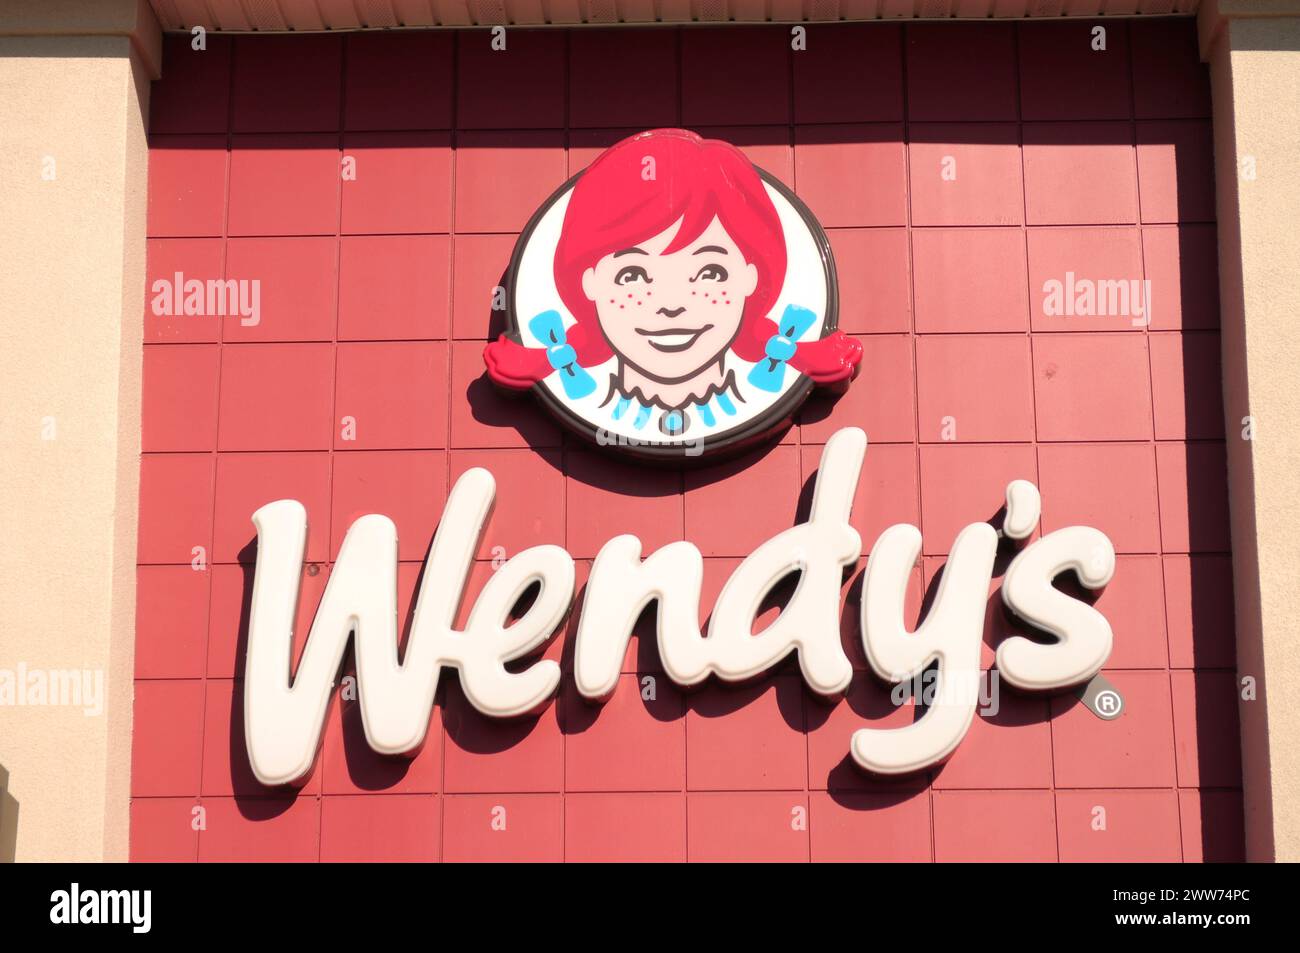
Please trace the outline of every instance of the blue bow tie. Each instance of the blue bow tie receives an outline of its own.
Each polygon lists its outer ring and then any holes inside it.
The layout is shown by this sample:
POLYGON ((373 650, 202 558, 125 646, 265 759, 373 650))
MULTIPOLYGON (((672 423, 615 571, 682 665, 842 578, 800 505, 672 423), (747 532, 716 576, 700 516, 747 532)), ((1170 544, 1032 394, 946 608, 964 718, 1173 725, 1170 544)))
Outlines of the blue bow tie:
POLYGON ((797 348, 796 340, 806 332, 818 318, 811 310, 793 304, 786 307, 778 326, 778 332, 770 337, 765 344, 765 357, 758 362, 748 375, 748 381, 758 389, 775 393, 782 388, 786 363, 795 355, 797 348))
POLYGON ((567 397, 572 400, 582 399, 595 391, 596 383, 590 374, 578 364, 576 350, 567 343, 567 336, 561 315, 556 310, 548 310, 537 315, 529 321, 529 330, 546 348, 547 359, 553 369, 559 372, 561 382, 567 397))

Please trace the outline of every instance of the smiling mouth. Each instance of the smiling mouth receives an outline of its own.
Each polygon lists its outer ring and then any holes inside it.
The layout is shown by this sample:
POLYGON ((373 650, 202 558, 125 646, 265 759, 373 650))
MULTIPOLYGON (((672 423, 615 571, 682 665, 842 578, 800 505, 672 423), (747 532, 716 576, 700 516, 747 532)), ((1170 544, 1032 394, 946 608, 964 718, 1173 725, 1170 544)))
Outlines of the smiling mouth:
POLYGON ((714 326, 710 324, 699 328, 677 328, 654 331, 636 328, 637 333, 650 339, 647 343, 658 351, 666 353, 679 352, 690 349, 702 335, 714 326))

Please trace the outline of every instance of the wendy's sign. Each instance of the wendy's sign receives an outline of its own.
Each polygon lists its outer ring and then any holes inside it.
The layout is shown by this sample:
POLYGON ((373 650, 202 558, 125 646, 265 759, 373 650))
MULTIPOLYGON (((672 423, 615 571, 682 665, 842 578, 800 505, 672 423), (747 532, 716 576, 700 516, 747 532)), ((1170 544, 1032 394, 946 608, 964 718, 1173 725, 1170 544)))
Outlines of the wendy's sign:
MULTIPOLYGON (((861 345, 836 330, 835 270, 825 237, 803 203, 728 145, 679 130, 658 130, 623 140, 557 192, 529 223, 514 253, 508 285, 510 332, 484 350, 490 375, 500 386, 533 392, 574 430, 644 458, 667 459, 744 446, 785 423, 815 384, 847 384, 861 359, 861 345)), ((355 647, 358 699, 367 743, 379 754, 413 755, 424 742, 441 674, 454 668, 466 700, 485 717, 508 718, 536 712, 554 697, 562 673, 557 662, 534 657, 569 613, 575 593, 574 560, 560 547, 543 544, 516 554, 493 572, 460 629, 455 623, 496 492, 492 474, 474 467, 453 485, 426 559, 405 652, 399 653, 396 527, 385 515, 364 515, 348 529, 295 672, 291 671, 293 631, 307 532, 305 508, 293 499, 270 503, 253 514, 258 540, 244 684, 245 735, 253 773, 266 786, 299 783, 311 773, 338 671, 351 642, 355 647), (516 620, 511 614, 533 588, 537 596, 516 620)), ((1052 584, 1068 572, 1090 591, 1104 588, 1115 570, 1115 550, 1104 534, 1086 526, 1063 527, 1030 542, 1042 512, 1039 492, 1026 480, 1010 483, 1001 532, 988 522, 971 523, 954 539, 934 601, 914 632, 903 622, 906 590, 921 550, 921 532, 909 524, 892 525, 871 545, 859 619, 865 656, 882 681, 900 683, 930 675, 933 692, 914 722, 900 728, 860 727, 842 740, 862 769, 891 776, 921 770, 950 756, 967 732, 980 697, 982 634, 995 557, 1002 538, 1022 546, 1002 579, 1001 599, 1041 637, 1011 636, 996 648, 1000 681, 1027 692, 1057 691, 1091 681, 1109 656, 1113 632, 1100 611, 1052 584)), ((841 638, 840 597, 843 580, 864 549, 849 517, 867 447, 866 433, 852 426, 834 434, 824 448, 808 519, 773 536, 739 563, 700 629, 703 555, 690 541, 673 542, 648 555, 635 535, 614 536, 599 550, 589 573, 571 669, 578 694, 597 705, 613 694, 634 626, 644 609, 655 605, 658 650, 666 677, 680 686, 748 681, 794 655, 809 691, 832 702, 845 694, 854 673, 841 638), (799 583, 776 619, 755 635, 754 620, 772 588, 795 574, 799 583)))
MULTIPOLYGON (((564 619, 574 598, 575 568, 569 553, 552 544, 517 553, 492 573, 461 629, 454 624, 496 491, 491 473, 474 467, 453 485, 425 563, 405 653, 398 654, 396 527, 385 515, 364 515, 350 526, 315 616, 297 671, 291 674, 293 632, 307 532, 305 508, 293 499, 269 503, 253 514, 258 540, 244 683, 245 737, 254 775, 266 786, 301 782, 312 770, 337 673, 354 639, 358 698, 366 738, 373 751, 412 756, 423 745, 441 672, 455 668, 465 698, 485 717, 514 717, 539 710, 555 695, 561 666, 549 659, 520 662, 543 646, 564 619), (516 621, 510 613, 534 585, 537 597, 516 621)), ((873 543, 865 572, 859 622, 865 654, 879 678, 898 684, 932 672, 933 697, 913 724, 889 729, 865 725, 842 739, 856 764, 871 772, 893 776, 919 770, 949 757, 968 731, 980 696, 983 623, 1000 535, 1023 546, 1004 574, 1002 601, 1042 637, 1008 637, 996 649, 999 680, 1031 693, 1057 691, 1090 681, 1110 655, 1113 632, 1100 611, 1052 585, 1069 571, 1090 591, 1104 588, 1115 570, 1115 551, 1104 533, 1085 526, 1062 527, 1026 544, 1040 521, 1041 499, 1033 484, 1017 480, 1008 486, 1001 534, 988 522, 971 523, 954 540, 934 602, 914 632, 903 622, 906 591, 923 542, 917 527, 892 525, 873 543)), ((646 556, 636 536, 618 535, 602 546, 591 567, 576 638, 573 673, 579 695, 596 704, 612 696, 636 620, 652 602, 656 608, 658 649, 666 676, 681 686, 751 680, 794 654, 809 690, 833 702, 847 691, 854 671, 841 642, 840 593, 845 571, 859 561, 863 543, 849 519, 868 440, 862 430, 847 427, 833 435, 822 453, 809 518, 762 543, 733 571, 712 608, 706 634, 699 625, 704 558, 694 544, 679 540, 646 556), (756 635, 752 626, 763 600, 778 582, 797 573, 798 586, 778 617, 756 635)))
POLYGON ((806 206, 779 181, 751 164, 733 145, 675 128, 637 134, 611 147, 553 195, 528 223, 514 250, 506 284, 509 331, 486 347, 484 357, 492 381, 509 390, 531 390, 563 423, 588 438, 643 458, 676 459, 744 447, 785 424, 815 385, 848 384, 862 358, 861 344, 836 330, 838 304, 835 267, 826 236, 806 206))

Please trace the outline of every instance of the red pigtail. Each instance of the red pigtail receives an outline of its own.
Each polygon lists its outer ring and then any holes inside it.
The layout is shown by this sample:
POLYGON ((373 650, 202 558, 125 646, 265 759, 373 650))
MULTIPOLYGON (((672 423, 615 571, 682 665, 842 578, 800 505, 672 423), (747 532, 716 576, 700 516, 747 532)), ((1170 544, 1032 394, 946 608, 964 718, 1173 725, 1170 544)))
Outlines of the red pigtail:
MULTIPOLYGON (((853 379, 856 375, 863 353, 861 342, 836 330, 822 339, 799 342, 795 354, 788 362, 790 366, 803 373, 820 385, 853 379)), ((781 332, 778 324, 769 317, 746 323, 733 345, 733 350, 745 360, 756 363, 764 360, 767 340, 781 332)))
POLYGON ((489 376, 497 385, 511 389, 526 390, 553 372, 544 349, 526 347, 509 339, 503 334, 495 341, 489 342, 484 349, 483 355, 489 376))
POLYGON ((820 385, 849 380, 855 377, 863 355, 863 348, 860 341, 845 334, 841 331, 835 331, 823 338, 798 344, 796 354, 789 362, 791 366, 805 374, 820 385))
MULTIPOLYGON (((509 339, 503 334, 495 341, 489 342, 484 351, 484 359, 490 378, 499 385, 511 389, 525 390, 544 379, 554 372, 545 348, 530 348, 509 339)), ((590 334, 588 328, 576 323, 566 330, 566 343, 573 347, 578 357, 578 364, 586 369, 606 362, 613 354, 601 333, 590 334)))

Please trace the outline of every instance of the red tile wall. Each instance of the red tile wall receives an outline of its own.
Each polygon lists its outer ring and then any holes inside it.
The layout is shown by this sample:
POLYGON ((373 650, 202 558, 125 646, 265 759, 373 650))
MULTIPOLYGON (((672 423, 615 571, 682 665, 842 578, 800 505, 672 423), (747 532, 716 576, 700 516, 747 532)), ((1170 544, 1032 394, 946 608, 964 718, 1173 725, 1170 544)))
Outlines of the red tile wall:
MULTIPOLYGON (((261 278, 263 321, 147 315, 131 852, 136 859, 607 859, 972 860, 1233 859, 1242 849, 1208 92, 1191 20, 1113 21, 1105 53, 1090 50, 1090 23, 809 26, 807 51, 792 52, 786 28, 509 32, 507 52, 491 52, 486 32, 210 38, 203 53, 174 37, 152 101, 148 276, 261 278), (251 778, 243 751, 239 678, 253 557, 251 512, 275 497, 301 499, 311 524, 299 630, 305 630, 348 524, 370 510, 388 513, 399 526, 403 618, 450 482, 473 464, 495 472, 501 497, 480 556, 560 543, 578 558, 580 587, 599 544, 619 531, 638 532, 650 547, 687 537, 706 554, 706 609, 740 556, 791 521, 829 433, 853 423, 872 438, 854 516, 867 547, 890 522, 917 522, 926 540, 912 601, 918 606, 959 527, 994 513, 1009 478, 1035 479, 1044 496, 1044 530, 1083 521, 1107 531, 1120 554, 1115 582, 1099 601, 1117 636, 1107 675, 1125 694, 1127 714, 1105 723, 1072 700, 1004 695, 1000 713, 979 718, 948 765, 904 782, 868 779, 847 761, 849 734, 862 724, 906 724, 855 645, 859 572, 845 585, 845 643, 860 672, 847 699, 831 708, 811 697, 788 666, 755 686, 681 693, 660 677, 654 701, 642 701, 639 680, 660 670, 651 639, 633 643, 615 697, 601 709, 583 704, 569 684, 536 720, 493 723, 470 710, 450 674, 439 693, 429 745, 411 762, 387 762, 366 749, 355 704, 334 705, 313 778, 295 798, 264 791, 251 778), (501 329, 488 305, 520 226, 553 189, 623 134, 667 123, 729 138, 797 190, 827 226, 841 272, 842 326, 864 340, 864 373, 839 403, 815 399, 781 442, 741 461, 686 472, 637 470, 567 438, 529 401, 503 401, 482 377, 481 342, 501 329), (1069 269, 1082 277, 1151 279, 1154 323, 1045 315, 1041 286, 1069 269), (341 156, 356 160, 355 180, 340 179, 341 156), (356 420, 356 440, 341 439, 342 417, 356 420)), ((545 653, 571 665, 572 620, 545 653)), ((990 647, 1010 629, 993 601, 987 625, 990 647)))

